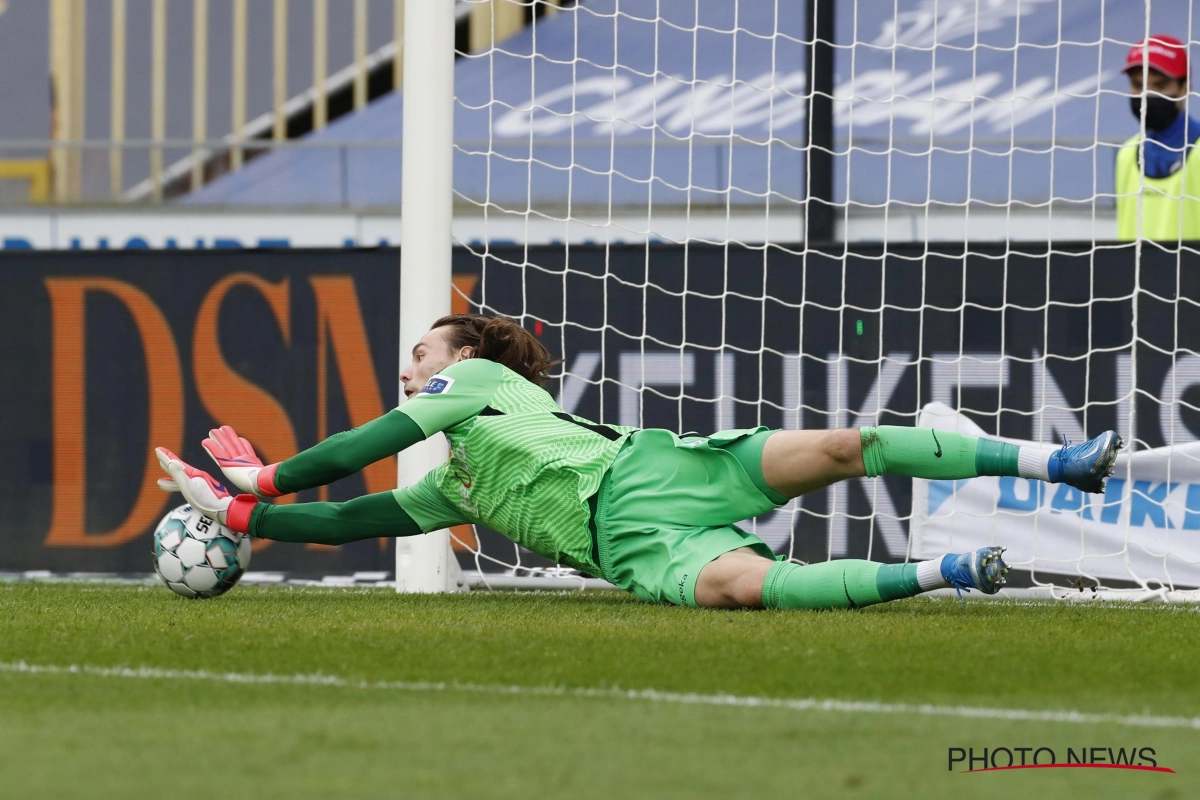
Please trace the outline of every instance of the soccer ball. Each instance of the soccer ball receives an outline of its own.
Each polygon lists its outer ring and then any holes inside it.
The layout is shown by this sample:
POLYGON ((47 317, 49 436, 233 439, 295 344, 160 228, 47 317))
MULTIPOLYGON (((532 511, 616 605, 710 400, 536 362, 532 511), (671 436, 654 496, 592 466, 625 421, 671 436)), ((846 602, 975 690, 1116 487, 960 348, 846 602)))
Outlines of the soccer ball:
POLYGON ((233 531, 187 504, 173 510, 164 517, 155 530, 153 551, 155 571, 171 590, 183 597, 205 599, 221 595, 233 587, 250 564, 251 556, 250 537, 233 531))

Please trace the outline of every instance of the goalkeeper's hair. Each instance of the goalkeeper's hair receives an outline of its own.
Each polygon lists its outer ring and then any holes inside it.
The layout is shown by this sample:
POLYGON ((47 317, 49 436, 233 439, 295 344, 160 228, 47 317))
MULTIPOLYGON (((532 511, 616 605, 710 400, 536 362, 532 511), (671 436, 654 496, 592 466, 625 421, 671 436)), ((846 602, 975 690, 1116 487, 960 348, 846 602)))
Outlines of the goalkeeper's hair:
POLYGON ((542 386, 550 379, 549 370, 562 362, 552 360, 550 353, 541 342, 512 318, 502 316, 490 317, 479 314, 451 314, 436 320, 431 329, 448 328, 445 337, 452 350, 456 351, 464 347, 473 347, 473 357, 483 358, 502 364, 533 383, 542 386))

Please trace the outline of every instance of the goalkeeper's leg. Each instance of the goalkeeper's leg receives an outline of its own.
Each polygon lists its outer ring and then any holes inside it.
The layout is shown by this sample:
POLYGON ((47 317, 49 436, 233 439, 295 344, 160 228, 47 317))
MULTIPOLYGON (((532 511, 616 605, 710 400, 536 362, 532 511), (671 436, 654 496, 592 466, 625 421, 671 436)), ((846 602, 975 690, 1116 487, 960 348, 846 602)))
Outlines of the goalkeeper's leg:
POLYGON ((887 564, 855 559, 845 559, 807 565, 768 560, 748 548, 729 552, 706 565, 699 575, 695 590, 696 604, 703 607, 727 608, 820 609, 856 608, 907 597, 940 588, 952 588, 994 594, 1005 585, 1008 567, 1002 559, 1003 547, 985 547, 970 553, 945 555, 941 558, 915 563, 887 564))
POLYGON ((896 426, 863 427, 862 429, 780 431, 767 438, 762 455, 763 478, 770 488, 792 498, 848 478, 892 474, 936 480, 961 479, 987 475, 1021 477, 1057 483, 1064 482, 1088 492, 1102 492, 1104 478, 1111 474, 1122 440, 1111 430, 1079 445, 1062 447, 1020 446, 979 437, 926 428, 896 426))

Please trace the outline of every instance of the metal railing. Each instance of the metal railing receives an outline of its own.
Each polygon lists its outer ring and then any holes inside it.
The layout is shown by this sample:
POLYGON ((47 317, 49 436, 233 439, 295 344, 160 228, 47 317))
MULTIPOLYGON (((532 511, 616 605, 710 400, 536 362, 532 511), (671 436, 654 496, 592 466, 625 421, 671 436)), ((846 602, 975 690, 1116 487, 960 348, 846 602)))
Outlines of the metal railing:
MULTIPOLYGON (((229 19, 217 19, 217 5, 207 0, 152 0, 147 4, 118 0, 47 0, 50 30, 51 128, 49 140, 39 147, 29 139, 1 141, 0 178, 29 180, 31 202, 156 202, 197 189, 221 173, 239 169, 252 157, 308 132, 321 129, 339 114, 363 108, 373 97, 403 84, 404 0, 236 0, 220 6, 229 19), (311 84, 298 94, 289 93, 290 58, 307 46, 303 38, 311 30, 311 84), (330 58, 331 29, 344 28, 351 22, 352 60, 331 74, 330 58), (265 76, 250 66, 256 56, 270 48, 270 106, 251 107, 265 76), (180 72, 186 72, 188 54, 172 51, 185 18, 190 28, 190 99, 178 82, 180 72), (94 117, 104 80, 108 79, 108 130, 88 125, 89 101, 94 117), (88 47, 109 51, 108 75, 96 69, 96 58, 88 60, 88 47), (190 100, 190 141, 180 128, 177 108, 190 100), (392 24, 386 44, 372 48, 371 41, 380 42, 379 26, 388 13, 392 24), (148 45, 149 98, 140 90, 148 45), (31 167, 40 148, 48 154, 41 167, 31 167), (229 125, 227 134, 212 129, 215 118, 229 125), (107 164, 90 154, 107 149, 107 164), (227 97, 229 117, 220 106, 227 97)), ((534 5, 527 0, 456 0, 455 15, 473 51, 522 30, 534 5)), ((538 0, 538 5, 557 6, 560 0, 538 0)))
MULTIPOLYGON (((50 0, 50 70, 52 85, 51 145, 49 160, 53 199, 62 203, 82 200, 82 149, 69 143, 87 140, 86 118, 89 76, 86 65, 89 24, 108 24, 111 32, 109 85, 109 195, 114 202, 140 198, 141 190, 131 196, 124 183, 126 167, 130 33, 130 12, 128 0, 50 0), (108 10, 108 20, 98 19, 108 10)), ((177 68, 175 59, 168 56, 168 16, 190 12, 191 38, 191 81, 192 153, 188 165, 192 189, 205 183, 205 144, 209 139, 209 104, 226 90, 211 84, 209 31, 213 13, 208 0, 191 0, 190 10, 182 3, 150 0, 150 139, 157 143, 149 148, 148 176, 145 182, 149 199, 162 200, 167 180, 164 147, 167 139, 168 69, 177 68)), ((288 50, 295 46, 289 31, 295 4, 285 0, 250 4, 247 0, 232 0, 229 97, 232 140, 262 137, 261 114, 248 122, 248 52, 250 14, 271 14, 272 104, 269 113, 269 137, 277 142, 289 138, 289 111, 296 110, 288 91, 288 50)), ((338 10, 353 3, 353 62, 337 76, 350 72, 354 110, 368 103, 368 72, 380 59, 368 52, 369 3, 392 6, 393 30, 387 60, 392 61, 392 87, 401 85, 404 0, 349 0, 334 7, 338 10)), ((329 0, 309 0, 312 17, 312 89, 303 95, 312 110, 311 130, 323 128, 329 121, 329 0)), ((245 149, 237 143, 229 150, 227 169, 238 169, 245 161, 245 149)))

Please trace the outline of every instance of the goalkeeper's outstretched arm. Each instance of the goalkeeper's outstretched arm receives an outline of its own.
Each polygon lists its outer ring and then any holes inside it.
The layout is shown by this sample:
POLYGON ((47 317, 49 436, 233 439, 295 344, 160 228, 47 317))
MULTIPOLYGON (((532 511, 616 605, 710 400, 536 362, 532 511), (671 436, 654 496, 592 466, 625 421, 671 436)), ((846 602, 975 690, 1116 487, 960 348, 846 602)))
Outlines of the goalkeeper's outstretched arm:
POLYGON ((279 505, 260 503, 249 505, 243 519, 232 521, 244 525, 244 531, 257 538, 336 545, 370 538, 410 536, 450 527, 470 521, 463 512, 447 500, 437 488, 437 472, 432 471, 416 484, 398 490, 367 495, 340 503, 325 502, 279 505))
POLYGON ((291 493, 318 486, 327 485, 357 472, 368 465, 397 453, 426 438, 425 434, 412 418, 399 409, 394 409, 383 416, 354 429, 336 434, 282 462, 274 469, 273 484, 280 494, 291 493))
POLYGON ((203 444, 230 484, 259 497, 278 496, 334 482, 422 440, 477 415, 487 407, 498 385, 497 365, 503 363, 539 385, 547 380, 546 371, 552 364, 544 347, 514 322, 504 318, 490 319, 477 315, 452 315, 438 320, 413 348, 413 361, 399 374, 408 403, 358 428, 334 436, 280 463, 265 466, 248 442, 228 426, 213 430, 203 444), (457 382, 453 392, 445 391, 457 382))
POLYGON ((232 495, 206 473, 187 464, 169 450, 160 447, 155 449, 159 462, 170 477, 159 481, 159 486, 167 491, 180 491, 193 506, 237 531, 261 538, 282 541, 339 545, 370 538, 412 536, 471 521, 437 490, 437 471, 432 471, 416 484, 402 489, 363 496, 343 503, 324 502, 280 505, 260 503, 253 494, 232 495))
POLYGON ((271 497, 329 484, 354 473, 366 466, 401 451, 433 434, 452 428, 486 409, 499 384, 500 365, 484 359, 461 360, 443 365, 439 360, 430 364, 439 368, 423 385, 406 380, 407 403, 357 428, 337 434, 310 448, 277 464, 264 465, 248 442, 228 426, 213 430, 203 444, 230 483, 245 492, 261 497, 271 497))
POLYGON ((284 505, 256 504, 247 519, 246 532, 255 537, 280 541, 314 543, 334 546, 371 538, 408 536, 424 533, 420 526, 398 502, 392 492, 381 492, 338 503, 324 502, 284 505))
POLYGON ((360 427, 334 435, 312 447, 282 462, 264 466, 249 442, 228 425, 212 430, 209 437, 203 441, 204 448, 221 469, 228 482, 243 491, 261 497, 274 497, 332 483, 356 472, 368 465, 399 452, 424 439, 426 435, 411 417, 397 409, 360 427))

